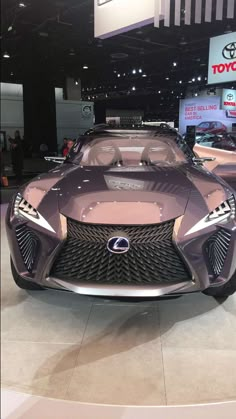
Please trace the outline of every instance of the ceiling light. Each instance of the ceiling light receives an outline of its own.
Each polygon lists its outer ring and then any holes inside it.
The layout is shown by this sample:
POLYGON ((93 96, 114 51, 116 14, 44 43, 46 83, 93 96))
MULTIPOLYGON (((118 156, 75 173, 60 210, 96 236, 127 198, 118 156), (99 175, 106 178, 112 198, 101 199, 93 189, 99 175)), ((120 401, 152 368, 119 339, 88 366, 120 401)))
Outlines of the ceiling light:
POLYGON ((176 67, 177 66, 177 62, 173 62, 173 66, 176 67))
POLYGON ((118 73, 117 76, 119 79, 121 77, 120 73, 118 73))
POLYGON ((201 81, 201 76, 198 76, 197 80, 200 81, 201 81))
POLYGON ((126 73, 123 73, 124 78, 126 75, 126 73))
POLYGON ((87 64, 86 66, 85 64, 83 67, 84 70, 87 70, 88 68, 87 64))
POLYGON ((192 82, 195 82, 195 78, 192 78, 192 82))
POLYGON ((11 32, 13 29, 13 25, 10 25, 7 30, 9 31, 7 32, 11 32))
POLYGON ((165 80, 169 80, 169 77, 166 77, 165 80))
POLYGON ((182 80, 181 81, 180 79, 179 84, 182 84, 182 80))
POLYGON ((132 91, 135 91, 136 89, 136 87, 134 85, 132 88, 132 91))
POLYGON ((79 84, 78 81, 75 81, 75 85, 78 85, 79 84))
POLYGON ((3 58, 10 58, 10 57, 9 53, 6 52, 3 54, 3 58))
POLYGON ((142 69, 141 68, 138 70, 140 74, 141 72, 142 74, 142 69))
POLYGON ((25 8, 26 6, 27 5, 23 2, 20 2, 19 5, 20 8, 25 8))
POLYGON ((198 93, 195 93, 194 96, 197 97, 198 95, 198 93))
POLYGON ((160 91, 159 89, 158 94, 161 94, 161 90, 160 91))
POLYGON ((9 74, 12 76, 15 74, 12 72, 9 74))
POLYGON ((70 57, 71 56, 74 56, 75 54, 75 52, 73 48, 71 48, 69 52, 70 57))
POLYGON ((143 75, 142 73, 142 77, 146 77, 148 76, 144 73, 143 75))
POLYGON ((136 74, 136 69, 133 69, 132 72, 132 74, 136 74))

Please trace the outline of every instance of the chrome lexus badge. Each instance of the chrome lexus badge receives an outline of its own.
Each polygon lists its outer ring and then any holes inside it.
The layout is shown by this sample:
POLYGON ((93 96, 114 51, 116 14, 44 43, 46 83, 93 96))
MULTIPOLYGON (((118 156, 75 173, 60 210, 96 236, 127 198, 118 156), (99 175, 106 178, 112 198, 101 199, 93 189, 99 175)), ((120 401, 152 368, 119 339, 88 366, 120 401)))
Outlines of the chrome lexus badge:
POLYGON ((120 254, 128 252, 128 251, 130 247, 129 241, 127 238, 120 236, 115 236, 117 237, 113 237, 108 240, 107 247, 108 249, 111 253, 120 254))

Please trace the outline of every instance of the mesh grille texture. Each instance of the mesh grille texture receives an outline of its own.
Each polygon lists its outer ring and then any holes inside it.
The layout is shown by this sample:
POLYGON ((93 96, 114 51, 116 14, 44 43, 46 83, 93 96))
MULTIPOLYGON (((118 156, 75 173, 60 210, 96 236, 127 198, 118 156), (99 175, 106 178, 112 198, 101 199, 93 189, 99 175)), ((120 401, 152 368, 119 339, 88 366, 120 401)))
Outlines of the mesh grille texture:
POLYGON ((220 275, 226 260, 227 255, 231 239, 231 233, 223 229, 219 229, 217 233, 216 233, 208 240, 206 250, 209 260, 212 272, 214 275, 216 277, 220 275))
POLYGON ((191 276, 187 268, 177 252, 172 240, 174 220, 157 225, 133 226, 103 225, 85 224, 69 219, 67 220, 68 236, 66 241, 52 268, 51 275, 57 278, 73 282, 83 282, 123 284, 132 284, 136 285, 140 284, 171 283, 191 280, 191 276), (130 248, 128 252, 123 254, 114 254, 109 252, 107 245, 108 239, 117 234, 124 235, 129 239, 130 244, 130 248))
POLYGON ((26 267, 29 272, 32 272, 36 259, 38 250, 39 248, 39 241, 36 235, 25 225, 21 225, 16 228, 16 236, 19 247, 24 263, 26 267))

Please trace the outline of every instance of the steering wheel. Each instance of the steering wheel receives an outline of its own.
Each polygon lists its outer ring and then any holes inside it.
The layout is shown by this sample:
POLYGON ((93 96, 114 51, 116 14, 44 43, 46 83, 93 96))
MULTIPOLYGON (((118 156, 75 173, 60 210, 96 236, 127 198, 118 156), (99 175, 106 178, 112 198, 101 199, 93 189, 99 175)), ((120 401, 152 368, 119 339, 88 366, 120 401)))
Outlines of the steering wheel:
POLYGON ((88 165, 97 165, 101 166, 110 165, 122 165, 122 157, 121 153, 119 149, 116 144, 112 144, 110 145, 105 146, 97 145, 93 146, 89 152, 88 157, 88 165), (107 157, 107 156, 111 156, 108 162, 104 161, 105 160, 98 156, 103 154, 103 158, 104 156, 106 161, 107 157))
MULTIPOLYGON (((156 147, 152 145, 147 145, 144 149, 141 156, 141 162, 147 164, 151 164, 153 160, 151 160, 150 155, 150 153, 155 151, 157 154, 158 150, 159 149, 157 148, 162 146, 158 146, 156 147)), ((176 157, 175 153, 168 144, 167 147, 165 149, 166 154, 163 159, 163 156, 161 160, 162 161, 172 163, 176 162, 176 157)), ((163 146, 162 150, 162 152, 164 148, 163 146)))

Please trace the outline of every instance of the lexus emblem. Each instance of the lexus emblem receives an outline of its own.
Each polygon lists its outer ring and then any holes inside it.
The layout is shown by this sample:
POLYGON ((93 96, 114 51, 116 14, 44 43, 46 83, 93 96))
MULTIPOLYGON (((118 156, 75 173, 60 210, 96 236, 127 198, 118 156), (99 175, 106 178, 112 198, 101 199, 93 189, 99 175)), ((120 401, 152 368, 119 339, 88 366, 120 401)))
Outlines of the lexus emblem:
POLYGON ((120 236, 117 236, 110 238, 107 243, 107 247, 110 252, 112 253, 119 254, 127 253, 130 247, 129 241, 127 238, 120 236))
POLYGON ((224 47, 224 48, 222 52, 222 54, 224 58, 229 60, 234 59, 236 58, 236 42, 232 42, 228 44, 224 47))

